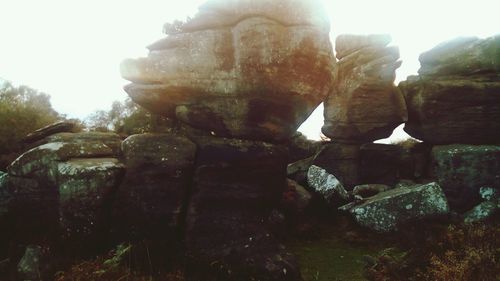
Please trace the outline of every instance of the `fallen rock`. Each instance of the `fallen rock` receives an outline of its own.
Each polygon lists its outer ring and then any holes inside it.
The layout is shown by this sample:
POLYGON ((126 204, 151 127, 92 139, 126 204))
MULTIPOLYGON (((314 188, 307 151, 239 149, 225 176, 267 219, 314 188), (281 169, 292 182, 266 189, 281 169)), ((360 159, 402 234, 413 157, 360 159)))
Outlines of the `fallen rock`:
POLYGON ((114 221, 117 225, 117 236, 126 233, 129 237, 124 238, 136 237, 161 238, 171 237, 178 232, 183 220, 182 214, 185 210, 192 183, 196 150, 195 144, 185 137, 173 134, 142 134, 129 137, 122 143, 124 163, 127 168, 125 177, 116 195, 116 200, 114 206, 114 221))
POLYGON ((68 121, 61 121, 48 125, 29 134, 25 137, 22 140, 23 143, 28 144, 44 139, 44 138, 57 133, 69 132, 73 132, 76 128, 76 124, 74 122, 68 121))
POLYGON ((133 100, 150 111, 168 117, 174 117, 189 126, 209 132, 216 136, 276 142, 284 141, 292 136, 300 125, 325 98, 330 89, 334 59, 329 36, 329 25, 322 9, 317 9, 319 2, 300 0, 260 1, 233 0, 229 2, 211 1, 201 7, 198 14, 167 37, 151 45, 148 57, 135 60, 125 60, 121 66, 122 77, 133 82, 124 88, 133 100))
POLYGON ((407 115, 405 102, 399 90, 394 86, 395 70, 400 67, 398 47, 385 47, 390 41, 390 35, 372 35, 368 36, 354 35, 344 35, 338 37, 336 41, 336 49, 342 51, 336 55, 340 58, 334 70, 334 77, 333 88, 325 102, 325 121, 322 132, 334 141, 365 143, 390 136, 396 127, 407 120, 407 115))
POLYGON ((500 143, 500 82, 500 35, 486 39, 468 38, 459 38, 439 45, 420 56, 421 67, 419 71, 420 76, 411 76, 405 81, 401 82, 399 86, 405 98, 409 117, 404 130, 416 138, 432 144, 451 144, 455 143, 470 144, 495 144, 500 143))
POLYGON ((469 224, 484 221, 492 217, 498 213, 500 209, 500 199, 496 199, 490 200, 483 202, 476 206, 472 209, 464 214, 464 223, 469 224))
POLYGON ((312 164, 324 169, 329 173, 334 175, 347 188, 351 190, 355 186, 361 183, 360 180, 360 144, 347 144, 332 142, 331 143, 325 144, 315 157, 312 164))
POLYGON ((500 189, 500 146, 492 145, 447 145, 445 146, 434 146, 432 150, 432 171, 434 176, 442 187, 447 197, 451 207, 460 211, 465 211, 475 206, 481 202, 479 191, 481 187, 488 187, 496 189, 500 189))
POLYGON ((337 207, 342 203, 349 201, 350 197, 348 193, 345 189, 340 181, 333 175, 328 173, 326 170, 314 165, 309 168, 308 175, 307 173, 309 187, 313 188, 317 192, 323 196, 332 206, 337 207))
POLYGON ((368 199, 359 205, 351 206, 349 211, 358 224, 379 232, 387 232, 396 231, 399 225, 415 220, 419 220, 448 214, 449 210, 448 204, 445 196, 440 186, 436 182, 423 185, 416 186, 409 188, 399 188, 380 193, 368 199))

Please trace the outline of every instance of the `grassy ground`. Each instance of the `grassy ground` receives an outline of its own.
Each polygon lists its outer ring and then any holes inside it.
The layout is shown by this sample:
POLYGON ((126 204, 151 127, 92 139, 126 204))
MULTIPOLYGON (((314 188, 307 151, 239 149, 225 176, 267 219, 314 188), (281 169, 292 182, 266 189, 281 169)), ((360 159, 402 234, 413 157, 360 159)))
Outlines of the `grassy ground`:
POLYGON ((286 243, 287 248, 297 257, 305 281, 354 281, 367 280, 363 277, 364 259, 365 255, 375 256, 389 246, 384 242, 377 242, 375 238, 373 242, 367 241, 353 243, 346 235, 344 228, 338 228, 333 224, 324 226, 317 232, 314 238, 302 239, 295 239, 291 240, 286 243))

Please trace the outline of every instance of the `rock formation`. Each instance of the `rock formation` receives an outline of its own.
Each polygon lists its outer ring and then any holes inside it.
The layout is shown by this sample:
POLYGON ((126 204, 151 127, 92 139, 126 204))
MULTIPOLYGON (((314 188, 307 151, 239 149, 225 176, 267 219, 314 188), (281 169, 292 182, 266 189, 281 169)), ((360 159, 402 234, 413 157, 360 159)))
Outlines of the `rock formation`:
POLYGON ((169 36, 149 46, 150 53, 147 58, 124 61, 121 66, 122 77, 134 82, 124 88, 134 101, 155 113, 176 118, 185 124, 211 133, 216 136, 276 142, 285 140, 293 135, 298 127, 323 100, 328 93, 332 78, 331 72, 334 61, 329 35, 329 21, 318 7, 317 1, 291 0, 269 1, 260 0, 256 1, 240 0, 225 1, 211 0, 203 5, 193 19, 174 28, 167 28, 169 36))
POLYGON ((365 143, 384 138, 389 137, 397 126, 406 121, 406 108, 402 96, 394 85, 395 71, 401 64, 399 57, 399 49, 395 47, 387 47, 391 40, 389 35, 372 35, 368 36, 352 35, 342 35, 336 38, 336 48, 338 61, 334 72, 334 81, 332 90, 325 102, 325 122, 322 129, 323 133, 334 141, 343 142, 365 143))
POLYGON ((434 144, 500 144, 500 78, 500 35, 486 39, 470 38, 460 38, 443 43, 424 53, 420 57, 421 67, 419 71, 419 76, 412 76, 406 81, 400 83, 399 87, 402 91, 407 104, 409 117, 404 130, 415 138, 434 144))

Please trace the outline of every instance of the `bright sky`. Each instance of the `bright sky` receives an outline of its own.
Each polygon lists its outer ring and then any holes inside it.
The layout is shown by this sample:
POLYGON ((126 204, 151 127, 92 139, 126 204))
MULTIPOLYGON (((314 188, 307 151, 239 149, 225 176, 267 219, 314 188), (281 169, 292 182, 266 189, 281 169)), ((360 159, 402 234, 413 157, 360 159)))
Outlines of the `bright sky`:
MULTIPOLYGON (((127 83, 119 76, 119 63, 125 58, 143 56, 147 54, 145 46, 163 37, 162 28, 164 23, 194 14, 203 0, 79 0, 0 0, 0 77, 18 84, 25 84, 50 94, 52 103, 56 110, 69 116, 83 118, 97 109, 108 109, 113 101, 126 99, 126 94, 121 87, 127 83)), ((343 33, 369 34, 374 33, 390 33, 393 37, 393 44, 400 47, 403 65, 398 71, 398 80, 404 80, 407 75, 414 74, 419 69, 418 55, 443 41, 459 36, 473 35, 485 38, 500 32, 500 0, 377 0, 324 0, 326 8, 332 19, 332 38, 343 33)), ((302 129, 310 138, 317 138, 322 124, 322 113, 318 110, 302 129)))

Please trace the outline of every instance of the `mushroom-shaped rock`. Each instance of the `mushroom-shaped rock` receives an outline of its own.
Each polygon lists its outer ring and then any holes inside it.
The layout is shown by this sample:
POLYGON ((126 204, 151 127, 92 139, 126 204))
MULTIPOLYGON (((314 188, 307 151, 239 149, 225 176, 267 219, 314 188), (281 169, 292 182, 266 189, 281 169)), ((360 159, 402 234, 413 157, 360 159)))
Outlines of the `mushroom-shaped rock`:
POLYGON ((325 122, 322 131, 325 135, 336 141, 365 143, 384 138, 389 137, 396 127, 407 120, 407 113, 403 97, 394 85, 395 75, 395 70, 400 67, 398 47, 385 47, 392 39, 387 35, 340 35, 336 41, 336 47, 338 60, 334 73, 334 83, 331 92, 325 102, 325 122))
POLYGON ((150 52, 147 58, 125 60, 121 65, 121 75, 132 82, 124 88, 133 100, 152 112, 177 119, 190 126, 220 136, 273 142, 282 141, 292 136, 298 127, 328 94, 331 85, 334 60, 332 48, 329 37, 329 23, 317 1, 294 0, 264 1, 233 0, 229 1, 208 1, 194 18, 176 27, 165 28, 169 36, 149 46, 150 52))

